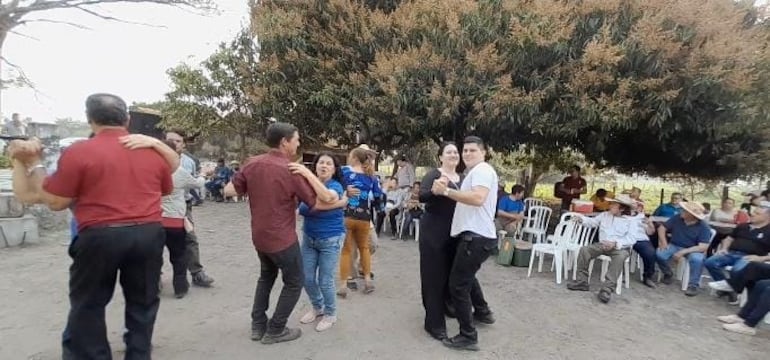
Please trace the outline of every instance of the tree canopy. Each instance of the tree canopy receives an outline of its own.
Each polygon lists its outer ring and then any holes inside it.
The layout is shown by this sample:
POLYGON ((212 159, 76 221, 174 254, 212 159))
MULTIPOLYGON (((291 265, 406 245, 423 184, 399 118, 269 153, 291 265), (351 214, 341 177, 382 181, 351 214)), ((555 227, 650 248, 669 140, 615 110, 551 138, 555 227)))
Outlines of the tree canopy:
POLYGON ((653 175, 676 173, 704 178, 728 179, 770 172, 762 160, 768 152, 766 89, 768 85, 768 32, 751 3, 726 0, 592 0, 575 1, 449 0, 375 1, 329 0, 263 0, 252 4, 252 27, 262 45, 256 85, 248 92, 254 102, 278 118, 298 124, 306 134, 322 139, 339 138, 343 144, 355 141, 351 134, 359 130, 370 142, 387 149, 426 140, 459 140, 470 133, 482 136, 498 151, 514 150, 524 143, 533 147, 570 148, 582 152, 590 162, 628 172, 643 172, 653 175))

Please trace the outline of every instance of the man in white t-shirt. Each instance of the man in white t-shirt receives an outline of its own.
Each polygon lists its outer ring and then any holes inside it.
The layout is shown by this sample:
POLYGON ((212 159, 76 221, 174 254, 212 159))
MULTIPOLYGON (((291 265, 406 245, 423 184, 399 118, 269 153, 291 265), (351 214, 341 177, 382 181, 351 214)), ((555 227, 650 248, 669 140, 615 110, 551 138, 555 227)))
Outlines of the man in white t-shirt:
POLYGON ((443 340, 443 344, 450 348, 462 350, 478 350, 478 336, 473 323, 474 319, 482 323, 489 324, 494 323, 494 319, 484 298, 476 274, 483 263, 497 247, 496 230, 494 221, 497 199, 498 177, 492 166, 485 162, 486 148, 483 140, 475 136, 470 136, 464 139, 462 158, 467 167, 465 176, 459 191, 447 187, 448 180, 445 176, 435 181, 432 190, 433 194, 446 196, 457 202, 451 229, 451 236, 459 239, 457 249, 449 278, 449 287, 457 318, 460 325, 460 334, 443 340))

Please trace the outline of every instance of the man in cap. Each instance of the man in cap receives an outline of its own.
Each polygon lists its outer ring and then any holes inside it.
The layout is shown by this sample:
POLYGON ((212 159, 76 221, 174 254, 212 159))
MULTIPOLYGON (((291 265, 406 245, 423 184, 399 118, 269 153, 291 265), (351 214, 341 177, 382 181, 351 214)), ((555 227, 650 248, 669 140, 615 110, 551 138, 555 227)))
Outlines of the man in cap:
POLYGON ((678 261, 685 259, 690 263, 690 275, 686 292, 686 296, 696 296, 698 292, 705 254, 712 236, 712 231, 704 220, 706 211, 701 204, 694 202, 681 202, 680 206, 683 211, 677 216, 672 217, 658 228, 658 236, 659 244, 656 256, 656 261, 663 274, 662 283, 667 284, 673 283, 673 273, 668 263, 672 258, 678 261), (670 241, 667 236, 667 232, 671 234, 670 241))

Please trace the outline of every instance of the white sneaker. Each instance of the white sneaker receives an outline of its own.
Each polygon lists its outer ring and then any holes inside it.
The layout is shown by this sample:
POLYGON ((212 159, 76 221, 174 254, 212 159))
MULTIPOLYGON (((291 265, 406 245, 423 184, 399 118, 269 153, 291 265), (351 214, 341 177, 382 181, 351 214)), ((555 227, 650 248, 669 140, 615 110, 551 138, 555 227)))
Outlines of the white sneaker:
POLYGON ((738 323, 730 324, 724 324, 722 328, 728 331, 751 336, 756 335, 756 330, 753 328, 746 325, 742 322, 738 323))
POLYGON ((315 321, 317 317, 322 316, 324 311, 320 310, 312 309, 306 313, 299 321, 303 324, 309 324, 315 321))
POLYGON ((316 327, 316 331, 321 332, 327 330, 332 327, 337 320, 337 316, 323 316, 323 318, 319 322, 316 327))
POLYGON ((718 291, 733 292, 735 291, 732 288, 726 280, 720 280, 722 281, 717 281, 709 282, 708 285, 711 288, 718 291))
POLYGON ((723 323, 727 324, 742 323, 744 320, 738 316, 733 314, 730 315, 722 316, 717 317, 717 320, 723 323))

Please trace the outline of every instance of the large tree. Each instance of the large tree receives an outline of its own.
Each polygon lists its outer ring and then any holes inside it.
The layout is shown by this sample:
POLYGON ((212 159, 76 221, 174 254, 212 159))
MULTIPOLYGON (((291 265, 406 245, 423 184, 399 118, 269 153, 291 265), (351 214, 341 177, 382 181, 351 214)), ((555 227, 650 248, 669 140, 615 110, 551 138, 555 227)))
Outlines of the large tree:
MULTIPOLYGON (((216 8, 211 0, 12 0, 0 2, 0 71, 4 64, 13 66, 18 70, 20 65, 11 64, 3 55, 3 46, 9 34, 19 34, 19 28, 34 23, 48 23, 72 26, 83 29, 88 29, 84 25, 61 19, 57 19, 55 14, 50 13, 54 10, 72 9, 94 17, 110 21, 130 22, 131 21, 110 15, 97 8, 99 5, 115 3, 150 3, 196 9, 206 11, 216 8)), ((30 84, 21 71, 18 77, 11 82, 16 84, 20 81, 30 84)), ((0 78, 0 89, 8 83, 0 78)))
MULTIPOLYGON (((768 32, 751 3, 726 0, 595 0, 573 1, 458 0, 366 1, 338 0, 314 1, 264 0, 253 4, 252 24, 262 46, 259 83, 251 92, 253 100, 271 109, 276 117, 300 124, 308 134, 327 138, 361 131, 370 141, 385 147, 399 147, 425 138, 459 140, 472 132, 486 138, 499 151, 514 150, 522 144, 551 149, 572 148, 582 152, 592 162, 630 172, 640 171, 655 175, 677 173, 705 178, 731 178, 769 172, 765 161, 769 138, 764 130, 768 118, 767 103, 759 93, 768 86, 768 32)), ((342 142, 352 142, 354 137, 347 135, 342 142)))
POLYGON ((258 77, 257 67, 259 48, 248 30, 243 30, 232 41, 221 43, 217 50, 198 66, 182 64, 167 71, 171 81, 172 90, 166 94, 166 100, 158 105, 164 116, 164 128, 180 128, 191 134, 206 135, 223 135, 238 139, 241 158, 245 158, 248 139, 261 134, 269 120, 267 112, 251 100, 246 93, 255 87, 258 77))

